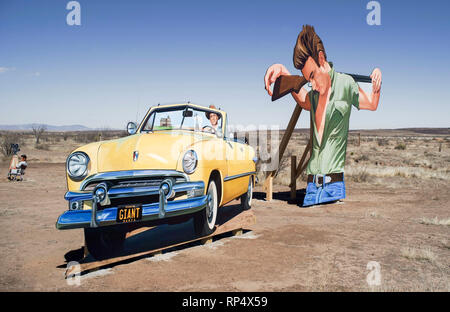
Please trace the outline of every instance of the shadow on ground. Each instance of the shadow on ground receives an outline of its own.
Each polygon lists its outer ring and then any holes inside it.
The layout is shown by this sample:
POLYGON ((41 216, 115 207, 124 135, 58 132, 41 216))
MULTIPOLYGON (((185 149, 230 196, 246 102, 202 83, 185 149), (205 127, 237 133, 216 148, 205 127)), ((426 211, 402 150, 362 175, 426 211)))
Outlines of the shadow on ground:
MULTIPOLYGON (((278 200, 284 201, 289 204, 294 204, 301 207, 306 193, 306 189, 298 189, 296 192, 296 199, 291 199, 291 195, 290 191, 283 191, 273 192, 273 199, 278 200)), ((266 193, 264 192, 254 192, 253 194, 253 198, 260 200, 266 200, 266 193)))
MULTIPOLYGON (((170 225, 165 224, 154 227, 126 239, 123 250, 120 254, 115 255, 114 257, 131 256, 136 254, 137 256, 124 260, 100 266, 95 269, 100 269, 111 268, 123 264, 131 263, 150 256, 149 254, 143 255, 137 255, 137 254, 162 248, 166 248, 161 253, 166 253, 189 248, 195 246, 202 245, 201 240, 198 240, 173 247, 170 246, 200 238, 195 235, 193 221, 192 218, 187 221, 182 223, 170 225)), ((232 219, 242 212, 241 205, 228 205, 219 209, 216 225, 220 226, 232 219)), ((82 263, 89 263, 97 261, 89 254, 85 259, 83 245, 81 248, 69 251, 64 256, 65 260, 65 264, 61 264, 56 268, 67 268, 68 261, 76 261, 82 263)), ((211 237, 215 241, 231 236, 231 232, 218 235, 211 237)), ((82 271, 81 274, 82 276, 90 271, 82 271)))

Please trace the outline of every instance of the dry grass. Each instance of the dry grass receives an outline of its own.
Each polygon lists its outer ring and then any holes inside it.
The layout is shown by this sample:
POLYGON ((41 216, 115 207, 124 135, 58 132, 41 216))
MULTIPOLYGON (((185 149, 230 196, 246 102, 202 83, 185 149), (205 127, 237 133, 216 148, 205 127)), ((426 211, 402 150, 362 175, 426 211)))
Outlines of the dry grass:
POLYGON ((421 249, 417 249, 412 247, 405 247, 401 249, 401 256, 402 256, 408 259, 423 261, 430 261, 428 262, 433 263, 436 261, 437 257, 430 248, 421 249))
POLYGON ((49 144, 45 144, 39 143, 41 144, 36 144, 35 147, 35 149, 39 150, 50 151, 50 146, 49 144))
POLYGON ((290 173, 285 171, 284 171, 280 173, 274 178, 274 184, 282 185, 284 186, 288 186, 290 183, 290 173))
MULTIPOLYGON (((353 160, 357 163, 364 161, 368 161, 369 159, 370 158, 366 155, 364 154, 359 156, 358 156, 353 160)), ((353 152, 351 152, 351 155, 353 155, 353 152)))
POLYGON ((390 166, 376 167, 363 167, 347 166, 345 173, 346 173, 346 176, 352 176, 359 180, 355 182, 365 182, 363 181, 358 181, 362 179, 357 177, 361 176, 363 177, 368 176, 384 178, 391 177, 416 178, 417 179, 431 179, 450 180, 450 176, 449 172, 433 170, 425 168, 410 167, 404 166, 398 166, 394 167, 390 166))
POLYGON ((443 292, 447 292, 450 290, 450 286, 445 277, 437 280, 433 280, 431 283, 429 282, 422 284, 418 284, 411 287, 394 286, 390 285, 373 286, 369 286, 365 291, 372 292, 443 292))
POLYGON ((367 182, 371 179, 370 178, 369 172, 368 172, 366 167, 361 167, 363 168, 358 167, 354 170, 349 171, 351 172, 346 171, 346 177, 349 177, 352 181, 357 182, 367 182))
MULTIPOLYGON (((434 170, 429 168, 402 166, 397 166, 369 167, 363 166, 348 165, 345 169, 345 177, 355 182, 364 183, 368 183, 372 182, 374 177, 381 178, 399 177, 404 178, 411 179, 426 180, 437 179, 446 181, 450 181, 450 173, 446 170, 434 170)), ((274 183, 286 186, 290 184, 290 168, 281 168, 274 180, 274 183)))
POLYGON ((118 138, 124 136, 124 131, 112 130, 108 131, 104 130, 85 132, 81 131, 73 132, 47 132, 42 136, 39 144, 34 143, 36 140, 32 132, 28 131, 17 132, 15 131, 0 131, 0 152, 3 157, 0 160, 4 162, 9 162, 10 156, 6 150, 3 152, 2 146, 9 147, 10 143, 18 143, 20 146, 20 154, 26 154, 28 158, 28 162, 31 166, 35 163, 64 163, 69 153, 78 147, 94 141, 118 138))
POLYGON ((21 133, 15 132, 5 132, 0 134, 0 152, 5 158, 9 158, 12 154, 11 144, 18 144, 22 146, 24 142, 23 141, 23 137, 21 133))
POLYGON ((419 222, 419 223, 427 225, 439 225, 450 226, 450 218, 443 219, 439 220, 438 217, 430 218, 422 217, 422 218, 419 222))
POLYGON ((330 259, 330 262, 322 263, 316 267, 313 271, 308 273, 306 279, 305 283, 306 291, 320 292, 331 291, 340 291, 342 287, 339 282, 335 279, 335 275, 339 270, 338 264, 335 257, 332 259, 330 259))
MULTIPOLYGON (((345 177, 351 181, 362 183, 371 183, 388 182, 394 187, 402 183, 400 179, 404 178, 405 182, 412 181, 416 184, 422 180, 433 180, 450 181, 450 144, 440 145, 438 140, 450 141, 447 135, 431 135, 418 137, 416 133, 405 133, 394 130, 376 130, 372 131, 361 132, 361 144, 357 145, 358 137, 350 133, 345 170, 345 177), (396 146, 407 144, 407 150, 396 150, 396 146), (397 178, 391 184, 392 177, 397 178)), ((97 131, 75 132, 46 132, 42 139, 42 143, 36 146, 34 135, 30 132, 14 132, 0 131, 0 141, 12 141, 20 143, 21 153, 26 153, 31 163, 38 162, 64 162, 69 153, 79 146, 90 142, 121 137, 125 135, 124 131, 115 131, 99 130, 97 131)), ((309 137, 309 131, 296 131, 293 135, 282 158, 278 172, 274 180, 275 184, 288 186, 290 182, 291 155, 297 155, 297 162, 300 159, 309 137)), ((305 186, 305 172, 297 179, 297 186, 300 188, 305 186)), ((260 183, 264 182, 264 174, 259 171, 261 164, 257 164, 257 170, 260 183)), ((268 150, 259 146, 254 146, 256 150, 268 150)), ((3 161, 8 162, 10 156, 4 156, 3 161)), ((278 135, 283 136, 283 130, 278 135)))
MULTIPOLYGON (((361 132, 361 144, 357 145, 359 138, 350 132, 349 137, 345 169, 345 177, 350 181, 361 183, 383 184, 395 188, 406 183, 411 184, 428 183, 434 180, 450 181, 450 144, 440 144, 441 140, 450 141, 448 135, 443 133, 424 135, 418 135, 414 132, 410 132, 391 130, 375 130, 373 131, 361 132)), ((290 182, 290 155, 296 155, 299 162, 310 133, 302 132, 293 134, 281 161, 278 173, 274 180, 274 184, 288 186, 290 182)), ((298 187, 305 187, 303 175, 297 182, 298 187)), ((280 139, 283 134, 280 130, 280 139)), ((256 150, 261 147, 255 146, 256 150)), ((264 178, 259 180, 263 182, 264 178)))
POLYGON ((366 212, 366 217, 377 218, 382 218, 382 217, 376 210, 371 212, 366 212))

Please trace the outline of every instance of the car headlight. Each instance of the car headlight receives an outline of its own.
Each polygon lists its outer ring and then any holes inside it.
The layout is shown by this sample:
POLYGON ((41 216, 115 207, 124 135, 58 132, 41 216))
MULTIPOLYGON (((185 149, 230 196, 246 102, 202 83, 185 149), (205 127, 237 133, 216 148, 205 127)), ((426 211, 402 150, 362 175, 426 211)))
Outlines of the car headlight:
POLYGON ((190 174, 194 172, 197 166, 198 162, 198 158, 196 152, 193 150, 189 150, 184 154, 182 163, 184 172, 188 174, 190 174))
POLYGON ((68 157, 66 165, 68 174, 73 180, 80 180, 87 176, 88 172, 88 164, 90 160, 87 154, 86 154, 82 152, 75 152, 68 157))

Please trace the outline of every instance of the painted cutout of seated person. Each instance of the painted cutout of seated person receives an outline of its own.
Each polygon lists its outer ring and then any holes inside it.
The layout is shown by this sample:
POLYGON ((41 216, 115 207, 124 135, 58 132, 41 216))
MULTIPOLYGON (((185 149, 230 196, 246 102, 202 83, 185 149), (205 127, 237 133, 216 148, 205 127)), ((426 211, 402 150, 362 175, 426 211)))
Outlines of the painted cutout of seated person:
POLYGON ((20 160, 18 164, 16 166, 17 169, 25 169, 27 166, 27 161, 26 163, 27 157, 24 153, 22 156, 21 154, 20 160))
POLYGON ((26 159, 27 161, 27 156, 24 154, 20 156, 20 158, 16 155, 13 156, 11 161, 10 163, 9 170, 16 169, 24 169, 28 166, 27 165, 26 159))
POLYGON ((20 156, 20 160, 17 154, 14 154, 12 158, 10 164, 9 170, 7 176, 8 179, 11 180, 17 179, 18 181, 24 180, 21 178, 14 178, 18 175, 20 175, 24 174, 24 170, 27 168, 27 164, 26 159, 27 161, 27 156, 24 154, 20 156))
MULTIPOLYGON (((222 130, 221 125, 219 122, 221 116, 215 113, 210 112, 206 112, 205 114, 208 120, 210 121, 211 125, 204 126, 202 130, 205 132, 209 132, 217 135, 221 135, 222 134, 222 130)), ((210 105, 209 108, 216 109, 215 105, 210 105)))
MULTIPOLYGON (((350 113, 353 106, 358 109, 375 111, 379 104, 382 77, 380 69, 375 68, 370 76, 372 80, 372 94, 366 94, 358 85, 351 76, 335 71, 332 63, 328 61, 323 43, 312 26, 305 25, 298 36, 294 51, 293 59, 295 68, 299 69, 311 86, 311 91, 307 92, 306 88, 301 88, 299 92, 291 92, 292 97, 303 109, 310 111, 313 130, 312 150, 310 159, 307 166, 307 186, 303 206, 309 206, 329 202, 333 202, 345 198, 344 166, 346 155, 350 113)), ((281 75, 291 75, 283 64, 274 64, 267 69, 265 76, 265 87, 269 95, 273 96, 269 86, 281 75)))

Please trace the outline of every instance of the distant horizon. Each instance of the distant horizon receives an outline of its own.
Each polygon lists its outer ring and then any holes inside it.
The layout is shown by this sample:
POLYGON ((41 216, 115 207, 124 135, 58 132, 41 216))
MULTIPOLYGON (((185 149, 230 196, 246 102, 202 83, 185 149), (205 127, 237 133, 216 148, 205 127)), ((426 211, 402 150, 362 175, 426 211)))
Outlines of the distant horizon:
MULTIPOLYGON (((77 127, 81 127, 85 130, 51 130, 47 129, 46 132, 66 132, 89 131, 119 131, 126 130, 126 127, 122 128, 104 127, 93 128, 86 126, 82 124, 64 125, 60 125, 41 123, 28 123, 24 124, 0 124, 0 131, 33 131, 30 129, 6 129, 3 127, 20 127, 36 125, 36 126, 41 125, 48 127, 61 128, 77 127)), ((437 130, 442 129, 440 130, 450 129, 450 127, 402 127, 400 128, 350 128, 349 131, 368 130, 366 131, 387 130, 423 130, 430 129, 437 130)), ((294 130, 305 130, 309 131, 311 129, 308 127, 295 127, 294 130)), ((279 131, 284 131, 287 129, 279 127, 279 131)))
MULTIPOLYGON (((381 8, 381 25, 368 25, 367 20, 369 0, 345 1, 262 0, 258 1, 182 1, 170 0, 162 2, 136 0, 132 2, 120 1, 78 0, 81 7, 80 25, 70 25, 67 21, 67 1, 39 0, 0 1, 0 36, 2 40, 0 52, 0 124, 51 124, 72 125, 81 123, 90 128, 108 128, 121 129, 129 121, 140 121, 150 106, 165 102, 188 101, 206 106, 213 104, 227 112, 231 124, 276 125, 281 128, 286 127, 296 104, 291 95, 272 102, 264 88, 264 75, 268 67, 275 63, 283 63, 291 74, 301 74, 293 65, 292 52, 298 34, 304 24, 312 24, 324 43, 328 61, 333 62, 336 71, 368 76, 376 66, 381 69, 383 77, 380 102, 377 111, 351 109, 350 129, 388 129, 422 127, 447 127, 450 123, 450 108, 448 96, 449 74, 444 65, 449 63, 450 40, 446 39, 450 30, 450 2, 430 0, 424 5, 407 2, 379 0, 381 8)), ((309 127, 309 113, 302 112, 297 125, 309 127)), ((370 92, 371 84, 361 83, 360 88, 370 92)))

